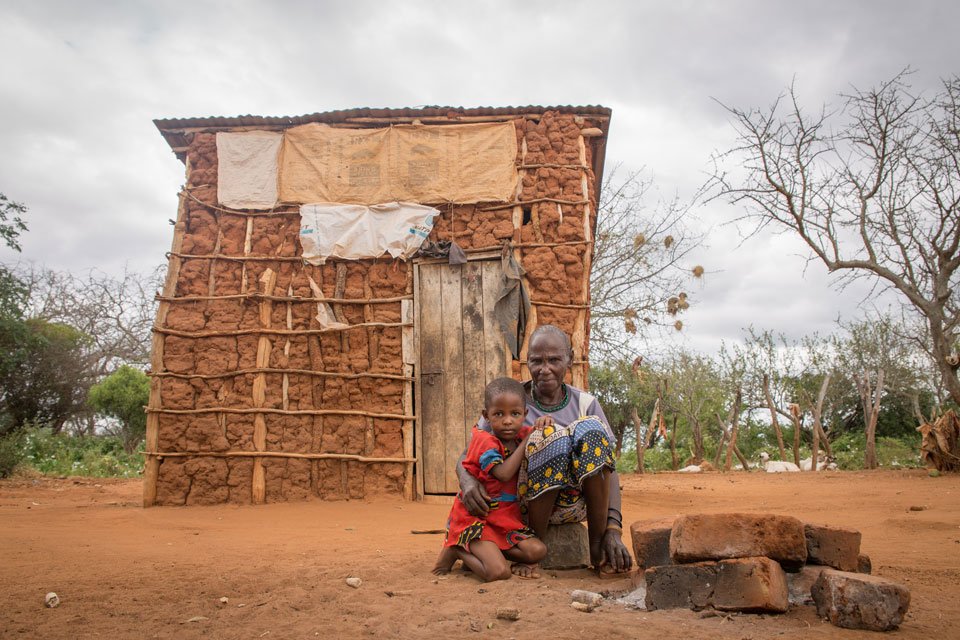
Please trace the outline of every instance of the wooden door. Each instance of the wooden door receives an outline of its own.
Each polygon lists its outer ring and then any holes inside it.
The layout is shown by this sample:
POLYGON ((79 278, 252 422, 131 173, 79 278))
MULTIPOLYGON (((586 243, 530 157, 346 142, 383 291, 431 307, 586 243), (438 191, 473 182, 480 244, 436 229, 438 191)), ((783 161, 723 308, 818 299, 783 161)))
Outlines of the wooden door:
POLYGON ((494 316, 494 307, 501 284, 501 260, 474 260, 462 265, 451 265, 444 263, 424 263, 417 265, 416 312, 415 319, 419 358, 417 370, 418 486, 423 494, 452 494, 458 491, 455 464, 469 440, 470 432, 483 407, 483 389, 488 381, 506 374, 508 362, 506 346, 499 325, 494 316))

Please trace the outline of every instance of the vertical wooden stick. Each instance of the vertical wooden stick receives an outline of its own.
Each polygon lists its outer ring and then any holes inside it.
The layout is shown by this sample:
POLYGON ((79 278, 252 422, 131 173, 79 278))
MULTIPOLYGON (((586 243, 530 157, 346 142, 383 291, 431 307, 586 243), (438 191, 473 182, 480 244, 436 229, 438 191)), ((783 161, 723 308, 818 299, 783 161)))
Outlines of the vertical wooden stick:
MULTIPOLYGON (((401 351, 403 367, 402 371, 404 376, 413 377, 416 360, 414 326, 403 326, 401 334, 401 351)), ((414 448, 413 421, 405 420, 401 427, 403 454, 405 458, 413 458, 414 448)), ((402 414, 407 415, 413 415, 413 381, 408 380, 403 382, 402 414)), ((405 470, 403 495, 406 500, 414 500, 414 465, 406 465, 405 470)), ((412 325, 414 321, 414 305, 412 300, 401 300, 401 321, 412 325)))
MULTIPOLYGON (((261 504, 265 502, 265 475, 262 456, 254 458, 252 486, 252 500, 254 504, 261 504)), ((264 413, 256 413, 254 419, 254 428, 253 443, 256 451, 266 451, 266 426, 264 413)), ((266 374, 261 372, 255 375, 252 387, 253 403, 253 408, 261 408, 265 405, 266 374)), ((267 336, 260 336, 258 343, 256 362, 258 368, 269 368, 269 360, 272 347, 270 340, 267 336)), ((277 276, 276 272, 268 268, 263 273, 260 280, 263 285, 263 293, 267 296, 272 296, 277 276)), ((261 327, 270 328, 271 323, 272 303, 269 299, 260 302, 259 317, 261 327)))
MULTIPOLYGON (((186 231, 186 193, 180 192, 177 217, 175 225, 167 273, 162 292, 165 298, 174 297, 182 261, 179 256, 186 231)), ((156 502, 158 477, 160 462, 157 456, 146 456, 144 466, 143 507, 153 506, 156 502)), ((145 451, 151 453, 159 451, 159 422, 160 414, 152 412, 147 414, 145 441, 145 451)), ((157 373, 164 371, 164 335, 155 332, 152 337, 151 371, 157 373)), ((152 409, 161 408, 161 391, 162 377, 151 377, 148 407, 152 409)), ((164 327, 170 303, 162 300, 158 305, 155 326, 164 327)))

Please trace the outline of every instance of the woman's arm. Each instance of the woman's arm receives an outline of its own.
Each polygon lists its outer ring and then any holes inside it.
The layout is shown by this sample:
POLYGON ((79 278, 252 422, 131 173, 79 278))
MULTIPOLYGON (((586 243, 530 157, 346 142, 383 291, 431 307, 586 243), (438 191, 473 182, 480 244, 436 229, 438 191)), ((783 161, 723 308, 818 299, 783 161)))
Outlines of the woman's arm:
POLYGON ((628 571, 632 565, 632 559, 622 540, 622 529, 621 498, 618 474, 614 471, 609 474, 609 497, 607 527, 603 537, 601 547, 604 558, 613 570, 617 572, 628 571))
POLYGON ((457 462, 455 468, 456 473, 458 477, 460 488, 460 498, 470 514, 476 517, 485 517, 489 512, 489 502, 491 499, 482 484, 463 467, 463 462, 466 457, 466 450, 464 450, 457 462))

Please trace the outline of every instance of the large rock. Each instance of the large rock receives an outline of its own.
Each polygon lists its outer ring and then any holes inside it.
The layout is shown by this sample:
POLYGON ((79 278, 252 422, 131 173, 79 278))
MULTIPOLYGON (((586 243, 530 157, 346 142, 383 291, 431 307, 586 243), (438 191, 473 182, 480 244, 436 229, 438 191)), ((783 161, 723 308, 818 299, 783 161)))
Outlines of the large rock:
POLYGON ((910 603, 910 594, 907 588, 899 584, 875 576, 824 569, 812 588, 812 594, 819 615, 838 627, 879 631, 885 631, 897 628, 903 620, 910 603))
POLYGON ((588 529, 579 523, 569 523, 567 524, 551 525, 543 541, 549 551, 540 566, 545 569, 580 569, 590 565, 588 529))
POLYGON ((708 607, 729 611, 770 612, 785 612, 788 607, 788 590, 785 574, 777 562, 764 557, 756 557, 710 562, 704 562, 680 565, 666 565, 650 568, 645 572, 646 584, 645 604, 648 610, 675 608, 702 609, 708 607))
POLYGON ((715 561, 683 565, 667 565, 647 569, 645 573, 646 587, 645 605, 648 610, 676 608, 701 609, 711 605, 714 587, 717 581, 718 567, 715 561))
POLYGON ((813 604, 813 600, 811 592, 813 585, 819 577, 824 568, 823 566, 815 565, 806 565, 798 572, 786 574, 788 587, 788 597, 790 604, 801 605, 806 605, 813 604))
POLYGON ((807 551, 807 562, 811 564, 824 565, 844 571, 857 571, 860 551, 861 535, 859 531, 837 527, 805 524, 804 529, 807 551))
POLYGON ((718 610, 760 612, 786 612, 788 608, 788 588, 785 574, 779 563, 766 557, 754 557, 720 561, 717 580, 712 601, 713 606, 718 610))
POLYGON ((795 518, 787 516, 746 514, 702 514, 682 516, 675 520, 670 539, 670 555, 674 562, 679 563, 763 556, 776 560, 789 569, 799 569, 805 562, 807 555, 803 524, 795 518))
POLYGON ((670 555, 670 538, 674 517, 649 520, 636 521, 630 526, 635 561, 641 571, 653 567, 673 564, 670 555))

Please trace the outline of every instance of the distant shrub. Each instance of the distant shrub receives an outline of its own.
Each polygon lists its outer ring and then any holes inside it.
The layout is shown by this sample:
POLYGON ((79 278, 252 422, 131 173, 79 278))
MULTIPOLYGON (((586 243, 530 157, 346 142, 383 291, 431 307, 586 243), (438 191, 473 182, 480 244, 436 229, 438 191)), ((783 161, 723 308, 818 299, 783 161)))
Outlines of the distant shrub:
POLYGON ((21 450, 23 464, 27 465, 46 475, 66 475, 100 477, 136 477, 142 473, 143 459, 139 452, 129 453, 125 451, 121 438, 113 436, 95 436, 77 437, 64 434, 54 434, 48 429, 27 429, 23 434, 21 450))
MULTIPOLYGON (((878 437, 876 443, 878 461, 880 468, 913 468, 922 466, 919 456, 919 438, 905 440, 889 437, 878 437)), ((860 470, 864 468, 865 435, 861 433, 848 433, 837 438, 832 444, 835 460, 840 469, 847 470, 860 470)), ((809 452, 805 452, 804 457, 809 456, 809 452)))
POLYGON ((9 477, 21 461, 23 456, 20 434, 15 433, 0 438, 0 478, 9 477))

